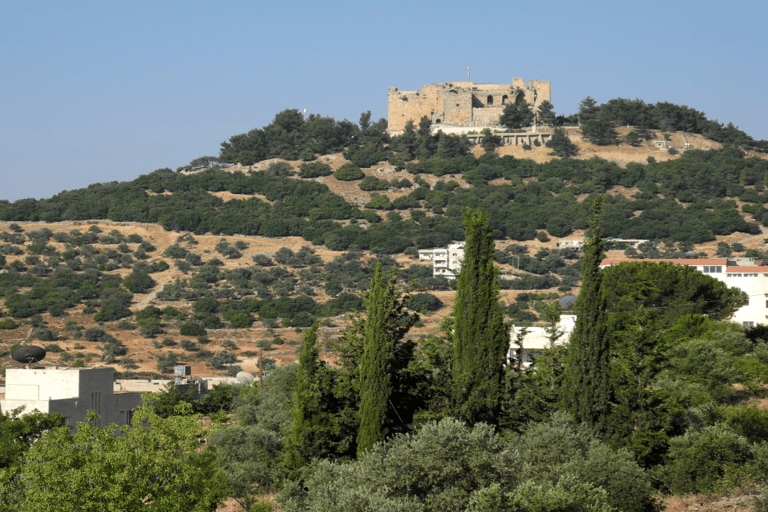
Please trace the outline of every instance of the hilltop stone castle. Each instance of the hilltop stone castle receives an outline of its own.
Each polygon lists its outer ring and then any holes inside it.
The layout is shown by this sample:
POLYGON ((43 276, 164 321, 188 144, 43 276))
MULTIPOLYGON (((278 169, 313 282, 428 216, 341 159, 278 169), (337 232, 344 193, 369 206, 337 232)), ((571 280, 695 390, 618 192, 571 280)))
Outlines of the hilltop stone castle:
POLYGON ((388 128, 390 132, 398 132, 403 130, 408 120, 412 120, 416 125, 423 116, 427 116, 434 125, 442 124, 450 126, 482 127, 499 126, 498 120, 505 106, 512 102, 519 104, 526 102, 536 108, 543 101, 551 101, 551 87, 549 81, 531 80, 528 86, 522 78, 514 78, 511 84, 479 84, 471 82, 450 82, 426 85, 415 91, 401 91, 394 87, 388 89, 388 128))

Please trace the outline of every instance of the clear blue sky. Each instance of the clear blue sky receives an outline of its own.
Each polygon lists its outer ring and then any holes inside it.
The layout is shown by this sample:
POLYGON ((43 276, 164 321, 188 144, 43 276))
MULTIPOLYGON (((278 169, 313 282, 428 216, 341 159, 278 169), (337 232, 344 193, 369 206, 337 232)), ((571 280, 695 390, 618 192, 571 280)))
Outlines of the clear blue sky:
POLYGON ((28 1, 3 3, 0 18, 0 199, 38 198, 101 181, 128 180, 162 167, 176 168, 201 155, 218 154, 219 144, 232 136, 268 124, 281 109, 293 108, 357 122, 362 111, 371 110, 375 119, 386 116, 387 87, 413 90, 424 84, 465 79, 468 64, 475 82, 508 83, 514 76, 552 81, 552 99, 556 112, 569 115, 588 94, 601 103, 619 97, 684 104, 706 113, 709 118, 733 123, 757 139, 768 139, 768 41, 764 32, 768 5, 760 0, 651 2, 583 1, 518 2, 394 1, 383 2, 261 1, 28 1))

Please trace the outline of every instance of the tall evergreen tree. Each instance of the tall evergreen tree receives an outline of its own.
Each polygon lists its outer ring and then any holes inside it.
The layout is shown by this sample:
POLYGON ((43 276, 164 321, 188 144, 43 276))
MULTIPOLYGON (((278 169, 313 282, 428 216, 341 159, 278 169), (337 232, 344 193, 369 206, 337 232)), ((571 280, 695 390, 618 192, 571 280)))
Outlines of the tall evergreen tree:
POLYGON ((358 456, 366 452, 375 444, 384 440, 388 433, 387 420, 391 407, 391 396, 393 392, 393 374, 397 365, 395 360, 400 342, 418 317, 406 311, 411 297, 401 295, 397 287, 397 271, 393 268, 386 279, 379 262, 372 279, 370 290, 366 297, 367 310, 364 328, 363 350, 360 362, 360 407, 359 412, 360 424, 357 440, 358 456))
POLYGON ((287 467, 297 469, 307 464, 314 458, 325 457, 332 453, 332 427, 330 415, 327 409, 328 395, 332 388, 332 380, 320 359, 317 344, 317 323, 304 333, 302 350, 299 355, 299 362, 293 404, 293 419, 291 431, 286 440, 285 454, 287 467))
POLYGON ((465 234, 465 254, 458 280, 454 312, 455 321, 453 336, 453 375, 456 413, 467 422, 474 423, 481 421, 494 422, 499 409, 503 386, 503 369, 509 341, 509 326, 505 324, 503 312, 499 304, 498 272, 494 265, 494 252, 495 246, 487 215, 467 209, 464 216, 465 234))
POLYGON ((526 102, 519 104, 513 102, 507 104, 503 110, 498 122, 508 129, 512 130, 530 126, 533 122, 535 114, 530 105, 526 102))
POLYGON ((538 122, 544 125, 550 126, 555 123, 556 115, 553 109, 555 109, 550 101, 544 100, 539 105, 537 110, 537 114, 538 122))
POLYGON ((564 384, 564 398, 566 407, 576 420, 587 423, 600 430, 605 430, 613 396, 609 368, 609 358, 610 348, 607 324, 605 295, 602 289, 602 275, 599 267, 603 256, 603 233, 601 227, 602 197, 597 197, 593 205, 593 217, 589 224, 593 233, 583 248, 583 257, 581 271, 581 289, 574 308, 577 319, 574 331, 571 335, 564 384))
POLYGON ((545 143, 545 146, 552 149, 554 154, 559 157, 564 158, 575 156, 578 154, 578 146, 571 141, 564 129, 559 127, 554 129, 551 139, 545 143))
POLYGON ((590 120, 596 119, 600 113, 601 108, 597 104, 595 100, 588 95, 585 99, 580 102, 579 107, 578 119, 580 124, 582 124, 590 120))

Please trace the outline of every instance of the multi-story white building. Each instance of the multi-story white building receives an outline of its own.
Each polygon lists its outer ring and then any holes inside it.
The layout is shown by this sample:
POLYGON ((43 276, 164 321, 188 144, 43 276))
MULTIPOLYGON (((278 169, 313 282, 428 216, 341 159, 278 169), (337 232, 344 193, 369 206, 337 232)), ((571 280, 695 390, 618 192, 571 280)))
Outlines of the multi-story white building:
POLYGON ((32 368, 6 369, 5 399, 0 400, 0 409, 4 413, 8 413, 20 407, 24 407, 22 415, 36 410, 43 413, 61 413, 65 419, 63 424, 71 427, 70 432, 75 433, 77 423, 85 421, 87 411, 91 410, 100 415, 99 425, 104 426, 114 423, 120 425, 129 424, 132 410, 141 403, 141 393, 123 393, 115 394, 113 390, 114 369, 107 367, 100 368, 32 368))
POLYGON ((460 271, 462 262, 464 258, 464 253, 465 243, 461 243, 449 244, 447 248, 443 248, 423 250, 419 250, 419 260, 432 260, 433 264, 433 277, 441 276, 450 279, 456 279, 460 271))
POLYGON ((729 287, 734 287, 746 292, 750 302, 735 312, 731 321, 747 327, 752 327, 758 324, 768 324, 768 266, 735 266, 727 259, 669 259, 619 260, 612 259, 601 262, 601 268, 627 262, 664 262, 695 267, 698 271, 710 276, 724 283, 729 287))

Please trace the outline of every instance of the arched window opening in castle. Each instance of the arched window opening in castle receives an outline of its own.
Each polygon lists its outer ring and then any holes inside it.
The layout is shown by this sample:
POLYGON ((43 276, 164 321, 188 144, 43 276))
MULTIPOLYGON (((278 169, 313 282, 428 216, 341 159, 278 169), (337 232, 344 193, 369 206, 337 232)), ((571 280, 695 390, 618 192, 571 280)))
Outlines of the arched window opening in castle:
POLYGON ((493 97, 492 95, 488 95, 487 100, 487 105, 493 105, 493 97))

